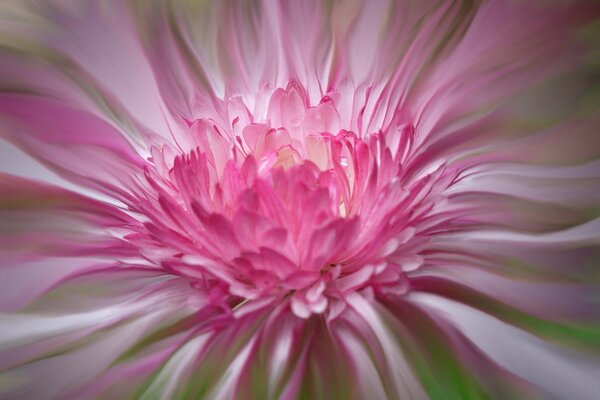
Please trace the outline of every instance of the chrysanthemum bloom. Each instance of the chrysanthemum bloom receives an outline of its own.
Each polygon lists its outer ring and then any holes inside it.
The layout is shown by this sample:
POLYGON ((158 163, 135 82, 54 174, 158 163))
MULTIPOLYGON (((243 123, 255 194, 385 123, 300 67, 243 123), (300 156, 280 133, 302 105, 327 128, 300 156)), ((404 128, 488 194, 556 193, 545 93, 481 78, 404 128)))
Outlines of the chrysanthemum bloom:
POLYGON ((598 9, 578 2, 440 1, 387 2, 135 2, 107 1, 5 2, 0 5, 0 244, 0 398, 15 399, 202 399, 425 399, 536 398, 597 399, 600 394, 599 220, 600 186, 597 73, 598 9))

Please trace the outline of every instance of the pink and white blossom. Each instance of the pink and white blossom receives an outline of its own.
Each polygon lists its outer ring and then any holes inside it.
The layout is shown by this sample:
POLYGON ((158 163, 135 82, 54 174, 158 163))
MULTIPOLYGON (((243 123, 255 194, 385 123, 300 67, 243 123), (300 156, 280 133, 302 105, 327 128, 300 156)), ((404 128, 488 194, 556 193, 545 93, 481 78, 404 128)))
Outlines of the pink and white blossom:
POLYGON ((592 1, 546 2, 356 1, 139 2, 131 1, 6 1, 0 8, 0 399, 199 399, 425 399, 535 398, 596 399, 600 390, 600 313, 598 308, 600 247, 600 148, 597 86, 599 9, 592 1))

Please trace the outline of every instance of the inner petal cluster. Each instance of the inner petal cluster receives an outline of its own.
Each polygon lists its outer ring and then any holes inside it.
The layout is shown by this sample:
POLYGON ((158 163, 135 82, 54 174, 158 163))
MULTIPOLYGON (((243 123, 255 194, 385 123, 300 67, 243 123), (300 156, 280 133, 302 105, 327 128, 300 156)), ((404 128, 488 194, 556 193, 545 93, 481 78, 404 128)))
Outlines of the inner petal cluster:
POLYGON ((188 122, 189 135, 195 141, 192 151, 169 158, 164 150, 156 149, 145 173, 146 184, 137 201, 139 212, 147 217, 146 234, 131 235, 130 240, 139 242, 145 256, 175 274, 185 277, 218 308, 230 311, 250 301, 273 301, 288 297, 293 313, 304 318, 326 312, 332 319, 344 309, 346 295, 356 291, 365 291, 376 296, 402 296, 408 289, 407 273, 424 263, 420 252, 427 241, 427 231, 437 223, 435 211, 443 190, 453 179, 444 166, 428 173, 417 174, 411 164, 414 130, 410 124, 395 122, 384 129, 361 136, 340 126, 340 118, 332 98, 326 95, 318 105, 311 106, 302 87, 292 81, 287 88, 275 90, 269 102, 266 121, 254 121, 239 98, 231 98, 227 106, 245 110, 227 126, 221 126, 212 119, 204 118, 188 122))

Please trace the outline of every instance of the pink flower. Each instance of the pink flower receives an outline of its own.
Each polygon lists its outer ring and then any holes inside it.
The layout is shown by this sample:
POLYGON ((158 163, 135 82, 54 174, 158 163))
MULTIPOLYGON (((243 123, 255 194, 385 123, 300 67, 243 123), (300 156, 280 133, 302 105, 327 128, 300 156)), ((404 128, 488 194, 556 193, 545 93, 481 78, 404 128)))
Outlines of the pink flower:
POLYGON ((599 8, 582 2, 535 5, 492 0, 479 5, 399 1, 189 3, 55 2, 33 5, 9 2, 0 7, 0 275, 0 398, 74 398, 357 399, 542 398, 594 399, 600 391, 598 284, 600 173, 596 81, 592 53, 596 48, 599 8))

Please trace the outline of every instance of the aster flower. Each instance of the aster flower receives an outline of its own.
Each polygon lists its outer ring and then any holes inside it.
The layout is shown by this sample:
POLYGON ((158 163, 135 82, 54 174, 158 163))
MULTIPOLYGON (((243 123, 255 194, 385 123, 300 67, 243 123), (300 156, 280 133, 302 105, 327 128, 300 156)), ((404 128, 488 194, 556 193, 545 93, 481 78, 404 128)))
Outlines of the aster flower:
POLYGON ((538 398, 595 399, 600 391, 599 237, 600 157, 596 84, 598 8, 586 3, 378 1, 328 2, 6 2, 0 6, 0 307, 0 397, 30 399, 128 398, 235 399, 421 399, 538 398))

